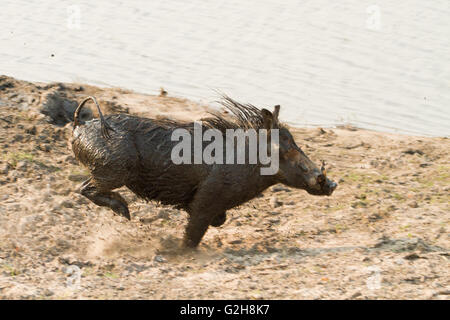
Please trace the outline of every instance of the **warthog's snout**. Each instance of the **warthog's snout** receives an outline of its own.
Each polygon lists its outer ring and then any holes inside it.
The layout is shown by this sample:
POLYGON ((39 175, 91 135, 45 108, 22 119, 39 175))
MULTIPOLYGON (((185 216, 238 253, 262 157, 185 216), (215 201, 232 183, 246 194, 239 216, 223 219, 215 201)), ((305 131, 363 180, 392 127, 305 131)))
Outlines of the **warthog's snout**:
POLYGON ((321 186, 322 192, 326 195, 330 196, 336 188, 337 187, 337 183, 333 181, 328 179, 329 178, 324 178, 326 179, 325 183, 321 186))
POLYGON ((315 170, 315 174, 309 179, 307 188, 306 189, 307 192, 313 195, 325 195, 330 196, 337 187, 337 183, 331 180, 326 177, 326 170, 322 167, 321 171, 317 170, 315 170))
POLYGON ((336 188, 337 188, 337 183, 336 183, 332 181, 330 181, 329 188, 329 194, 327 195, 331 195, 336 188))

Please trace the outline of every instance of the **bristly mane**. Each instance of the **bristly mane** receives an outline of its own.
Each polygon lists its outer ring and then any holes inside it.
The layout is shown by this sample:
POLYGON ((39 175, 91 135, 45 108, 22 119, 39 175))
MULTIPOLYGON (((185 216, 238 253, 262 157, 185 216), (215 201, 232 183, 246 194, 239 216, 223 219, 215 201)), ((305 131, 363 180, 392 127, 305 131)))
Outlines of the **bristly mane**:
POLYGON ((264 129, 264 120, 261 111, 256 107, 250 104, 242 104, 225 95, 222 95, 222 100, 219 101, 220 104, 231 112, 234 117, 225 116, 217 112, 209 112, 213 117, 203 118, 201 120, 205 126, 223 131, 227 129, 242 129, 246 130, 251 129, 264 129))
MULTIPOLYGON (((201 118, 200 120, 205 127, 212 129, 216 129, 224 133, 228 129, 241 129, 245 130, 252 129, 258 130, 261 129, 265 129, 263 115, 260 109, 250 104, 242 104, 223 94, 218 102, 225 108, 230 111, 231 115, 222 114, 218 111, 207 112, 212 116, 210 117, 201 118)), ((151 129, 154 129, 158 127, 171 128, 183 128, 189 131, 193 129, 193 123, 185 120, 175 120, 167 118, 161 118, 152 120, 153 125, 151 129)))

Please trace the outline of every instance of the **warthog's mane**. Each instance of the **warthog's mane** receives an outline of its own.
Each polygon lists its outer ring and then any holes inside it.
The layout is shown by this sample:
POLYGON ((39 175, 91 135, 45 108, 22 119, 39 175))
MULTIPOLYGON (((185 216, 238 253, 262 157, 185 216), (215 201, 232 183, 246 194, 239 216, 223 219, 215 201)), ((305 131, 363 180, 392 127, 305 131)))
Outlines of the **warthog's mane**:
MULTIPOLYGON (((203 126, 212 129, 216 129, 224 133, 225 133, 227 129, 241 129, 245 130, 254 129, 254 130, 265 129, 264 119, 262 111, 258 108, 251 104, 242 104, 223 94, 218 102, 218 103, 228 111, 228 113, 217 111, 207 112, 212 116, 201 118, 200 120, 203 126)), ((153 120, 153 124, 160 127, 176 129, 181 128, 191 131, 193 130, 193 122, 179 120, 175 120, 167 118, 159 118, 153 120)))
POLYGON ((265 123, 262 111, 258 108, 251 104, 242 104, 225 95, 222 95, 222 99, 218 102, 227 110, 231 113, 232 116, 217 112, 209 112, 213 116, 211 117, 204 118, 200 120, 208 127, 224 131, 227 129, 242 129, 246 130, 251 129, 257 130, 261 129, 265 129, 265 123))

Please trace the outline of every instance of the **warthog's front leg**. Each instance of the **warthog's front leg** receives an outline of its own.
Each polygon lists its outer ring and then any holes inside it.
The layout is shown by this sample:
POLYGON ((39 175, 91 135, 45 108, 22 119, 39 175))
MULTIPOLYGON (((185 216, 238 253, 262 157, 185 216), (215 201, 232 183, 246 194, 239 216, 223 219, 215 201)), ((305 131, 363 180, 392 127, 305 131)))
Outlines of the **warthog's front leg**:
POLYGON ((197 247, 210 225, 218 227, 226 221, 226 203, 223 198, 217 196, 218 194, 222 194, 222 185, 215 175, 211 175, 209 179, 201 184, 195 194, 187 209, 189 216, 189 221, 185 231, 184 244, 187 247, 197 247))
POLYGON ((223 225, 226 221, 226 212, 223 212, 223 213, 216 215, 212 220, 210 224, 211 226, 215 227, 219 227, 223 225))
POLYGON ((226 212, 223 212, 217 215, 213 214, 220 211, 210 207, 209 208, 198 211, 191 212, 189 216, 189 221, 186 229, 184 241, 184 246, 193 248, 197 247, 207 230, 210 225, 216 227, 218 227, 225 223, 226 219, 226 212))
POLYGON ((119 193, 111 191, 101 184, 92 178, 90 178, 82 184, 81 188, 80 193, 96 204, 100 206, 105 206, 110 208, 116 213, 125 217, 129 220, 131 220, 130 214, 128 208, 127 202, 119 193))
POLYGON ((208 228, 210 224, 211 220, 210 216, 191 214, 189 218, 188 224, 186 228, 185 235, 183 243, 185 247, 193 248, 197 247, 208 228))

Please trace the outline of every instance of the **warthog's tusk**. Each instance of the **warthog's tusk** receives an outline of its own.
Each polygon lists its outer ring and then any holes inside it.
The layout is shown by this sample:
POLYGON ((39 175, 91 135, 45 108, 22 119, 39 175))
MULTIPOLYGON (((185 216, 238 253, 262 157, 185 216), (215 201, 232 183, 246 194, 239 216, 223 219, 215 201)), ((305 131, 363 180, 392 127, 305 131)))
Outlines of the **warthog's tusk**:
POLYGON ((325 166, 326 164, 324 160, 322 160, 322 164, 321 171, 324 177, 326 177, 327 172, 326 171, 325 166))

